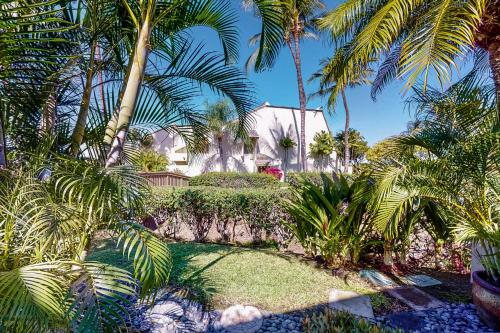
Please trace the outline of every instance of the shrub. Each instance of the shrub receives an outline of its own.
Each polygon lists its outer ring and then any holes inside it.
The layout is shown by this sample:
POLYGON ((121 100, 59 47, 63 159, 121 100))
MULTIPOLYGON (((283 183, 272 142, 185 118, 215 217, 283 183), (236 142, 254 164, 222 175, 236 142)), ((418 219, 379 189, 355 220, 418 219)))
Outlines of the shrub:
POLYGON ((269 189, 245 188, 239 189, 195 186, 182 188, 158 188, 154 190, 153 197, 148 208, 149 214, 155 218, 157 224, 166 223, 170 225, 162 226, 162 230, 167 230, 167 236, 174 236, 179 224, 184 223, 190 228, 196 241, 204 241, 211 226, 215 223, 216 230, 224 241, 234 240, 234 232, 228 227, 235 223, 245 224, 254 242, 261 242, 263 233, 276 236, 278 242, 282 244, 289 237, 279 222, 283 219, 290 219, 284 209, 282 198, 287 197, 288 191, 280 189, 269 189), (163 218, 170 215, 168 219, 163 218))
POLYGON ((261 173, 248 173, 226 172, 211 172, 198 176, 192 177, 189 182, 190 186, 207 186, 229 188, 277 188, 280 184, 278 180, 272 175, 261 173))
POLYGON ((403 331, 399 329, 395 329, 388 327, 382 327, 378 325, 370 323, 364 319, 358 319, 353 315, 346 312, 335 312, 329 309, 326 309, 321 312, 315 313, 311 316, 305 318, 303 322, 303 332, 308 333, 335 333, 339 332, 346 333, 403 333, 403 331))
POLYGON ((317 186, 322 186, 325 178, 333 179, 332 173, 313 172, 288 172, 286 178, 286 180, 290 186, 294 187, 298 187, 303 181, 307 181, 312 183, 317 186))
POLYGON ((292 188, 292 199, 284 201, 286 209, 293 218, 290 222, 283 222, 309 254, 322 256, 327 265, 336 264, 342 264, 348 259, 353 263, 357 263, 363 250, 369 245, 373 244, 371 226, 366 219, 366 203, 353 200, 353 195, 362 179, 350 185, 345 177, 341 176, 338 180, 325 179, 325 183, 320 187, 307 180, 302 180, 299 186, 292 188))
POLYGON ((281 179, 283 175, 283 171, 282 173, 281 169, 274 167, 269 167, 265 169, 264 168, 263 173, 266 174, 271 175, 275 177, 277 180, 281 180, 281 179))
POLYGON ((165 171, 169 163, 169 162, 166 156, 155 151, 151 149, 144 149, 140 151, 140 152, 136 160, 133 161, 133 164, 138 167, 140 171, 147 172, 152 172, 165 171))

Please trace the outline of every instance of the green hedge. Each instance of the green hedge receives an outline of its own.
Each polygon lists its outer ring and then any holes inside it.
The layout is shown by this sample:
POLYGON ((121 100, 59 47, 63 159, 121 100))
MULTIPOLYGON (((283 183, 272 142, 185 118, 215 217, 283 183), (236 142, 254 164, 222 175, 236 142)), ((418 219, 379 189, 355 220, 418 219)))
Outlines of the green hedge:
POLYGON ((207 186, 229 188, 235 188, 239 189, 244 188, 277 188, 280 186, 280 182, 272 175, 261 173, 249 173, 227 172, 212 172, 193 177, 189 181, 189 186, 207 186))
POLYGON ((328 177, 328 178, 332 179, 332 173, 309 172, 289 172, 288 174, 287 172, 286 180, 289 185, 294 187, 298 187, 301 181, 305 180, 309 181, 318 186, 322 186, 324 177, 328 177))
POLYGON ((181 188, 156 188, 153 192, 153 196, 148 205, 148 211, 158 224, 166 224, 167 233, 174 237, 181 223, 186 224, 192 232, 196 241, 204 241, 210 228, 214 223, 222 240, 227 241, 234 239, 233 230, 230 225, 237 223, 246 225, 254 242, 260 242, 263 233, 271 235, 279 242, 283 242, 289 237, 281 225, 281 220, 289 218, 282 205, 282 199, 290 195, 286 189, 251 189, 245 188, 239 189, 195 186, 181 188))

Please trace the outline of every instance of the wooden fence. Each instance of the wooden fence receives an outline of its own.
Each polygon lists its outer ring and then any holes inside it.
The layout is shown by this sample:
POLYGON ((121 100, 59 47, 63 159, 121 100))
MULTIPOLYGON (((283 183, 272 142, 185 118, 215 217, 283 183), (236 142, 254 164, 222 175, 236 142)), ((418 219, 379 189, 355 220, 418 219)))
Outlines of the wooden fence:
POLYGON ((190 177, 183 175, 178 174, 169 172, 141 172, 140 175, 148 180, 149 184, 153 186, 158 186, 162 187, 167 186, 177 187, 188 186, 188 182, 190 177))

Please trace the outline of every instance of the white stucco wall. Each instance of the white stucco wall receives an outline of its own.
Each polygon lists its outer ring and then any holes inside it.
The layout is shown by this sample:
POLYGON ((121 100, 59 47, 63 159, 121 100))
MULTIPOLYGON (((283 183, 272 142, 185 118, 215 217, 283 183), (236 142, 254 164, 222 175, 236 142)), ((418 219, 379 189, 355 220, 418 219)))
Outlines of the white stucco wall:
MULTIPOLYGON (((300 131, 300 109, 294 108, 265 105, 250 113, 252 118, 251 124, 252 132, 258 134, 257 147, 257 159, 261 165, 265 160, 270 165, 284 169, 284 152, 278 143, 281 138, 289 134, 297 144, 300 131)), ((222 171, 222 166, 215 145, 211 147, 209 153, 197 156, 189 156, 185 153, 179 154, 174 152, 186 145, 180 136, 164 131, 160 131, 153 134, 154 141, 153 148, 157 151, 166 155, 171 163, 169 170, 180 169, 187 175, 191 176, 210 171, 222 171)), ((253 158, 255 154, 243 154, 243 143, 236 143, 227 138, 223 143, 224 151, 228 152, 225 161, 227 171, 257 172, 257 166, 253 158)), ((309 145, 313 142, 313 138, 316 133, 322 131, 329 131, 328 125, 321 110, 307 109, 306 114, 305 130, 306 142, 306 152, 309 156, 309 145)), ((292 171, 299 170, 299 158, 298 145, 289 150, 289 160, 287 164, 287 170, 292 171)), ((336 154, 334 152, 323 166, 323 170, 330 171, 335 167, 336 154)), ((308 170, 319 170, 318 160, 308 157, 307 164, 308 170)))

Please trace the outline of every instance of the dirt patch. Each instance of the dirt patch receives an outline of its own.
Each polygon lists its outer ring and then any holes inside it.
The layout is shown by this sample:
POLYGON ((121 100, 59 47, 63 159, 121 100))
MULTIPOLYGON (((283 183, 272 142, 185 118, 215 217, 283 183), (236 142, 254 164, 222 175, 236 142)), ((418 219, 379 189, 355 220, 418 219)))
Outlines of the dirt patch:
POLYGON ((472 288, 470 280, 470 274, 462 274, 454 272, 441 271, 437 271, 430 269, 421 269, 419 273, 428 275, 436 279, 440 280, 443 284, 421 288, 423 290, 433 296, 443 301, 453 302, 472 303, 472 288))

